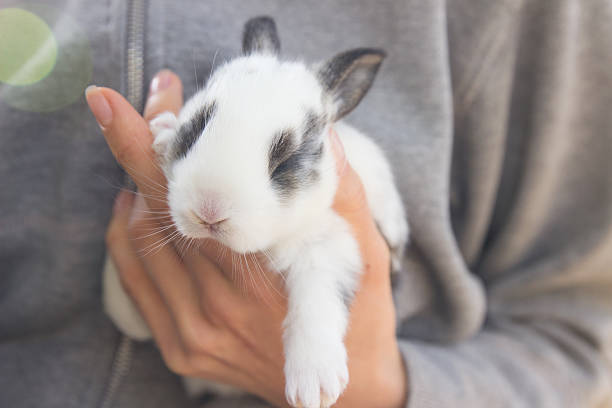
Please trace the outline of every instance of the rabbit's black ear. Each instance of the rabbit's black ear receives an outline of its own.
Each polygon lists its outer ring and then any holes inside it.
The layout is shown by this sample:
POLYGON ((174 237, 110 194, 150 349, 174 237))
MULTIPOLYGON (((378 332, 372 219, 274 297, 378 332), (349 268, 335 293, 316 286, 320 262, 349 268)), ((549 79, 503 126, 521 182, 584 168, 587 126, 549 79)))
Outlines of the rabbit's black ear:
POLYGON ((332 97, 334 108, 332 115, 332 121, 337 121, 355 108, 369 89, 386 54, 382 49, 359 48, 340 53, 325 63, 318 69, 318 77, 324 88, 332 97))
POLYGON ((280 51, 280 41, 277 32, 275 22, 271 17, 265 16, 261 16, 250 19, 246 22, 244 28, 242 45, 244 54, 249 55, 255 53, 259 53, 277 55, 280 51))

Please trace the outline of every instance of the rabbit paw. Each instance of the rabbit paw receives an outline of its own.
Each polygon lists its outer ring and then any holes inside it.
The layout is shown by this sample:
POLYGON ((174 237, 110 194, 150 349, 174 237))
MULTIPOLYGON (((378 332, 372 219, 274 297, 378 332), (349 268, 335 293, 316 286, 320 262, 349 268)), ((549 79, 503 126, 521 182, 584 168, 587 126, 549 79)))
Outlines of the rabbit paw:
POLYGON ((154 137, 153 148, 156 153, 160 156, 164 156, 166 154, 169 143, 175 136, 178 124, 178 118, 171 112, 164 112, 153 119, 149 124, 150 130, 154 137))
POLYGON ((341 343, 333 347, 318 347, 315 352, 288 353, 285 368, 286 386, 285 390, 287 400, 293 407, 308 408, 327 408, 332 406, 337 400, 346 387, 349 379, 345 346, 341 343))

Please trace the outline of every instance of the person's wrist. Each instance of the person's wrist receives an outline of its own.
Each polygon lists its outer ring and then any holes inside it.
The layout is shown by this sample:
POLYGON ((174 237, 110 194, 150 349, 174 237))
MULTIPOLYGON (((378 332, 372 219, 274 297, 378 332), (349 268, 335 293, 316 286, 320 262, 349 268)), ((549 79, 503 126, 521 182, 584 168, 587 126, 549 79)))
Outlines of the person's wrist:
POLYGON ((401 408, 406 405, 408 390, 408 379, 404 361, 400 351, 396 344, 394 355, 388 362, 383 362, 379 367, 376 377, 377 388, 384 395, 389 396, 384 406, 390 408, 401 408))
POLYGON ((380 353, 375 352, 367 354, 369 362, 363 360, 358 363, 354 361, 352 365, 351 378, 347 389, 334 407, 343 408, 370 408, 374 407, 381 408, 401 408, 406 405, 407 397, 407 376, 402 357, 395 341, 392 346, 382 348, 380 353))

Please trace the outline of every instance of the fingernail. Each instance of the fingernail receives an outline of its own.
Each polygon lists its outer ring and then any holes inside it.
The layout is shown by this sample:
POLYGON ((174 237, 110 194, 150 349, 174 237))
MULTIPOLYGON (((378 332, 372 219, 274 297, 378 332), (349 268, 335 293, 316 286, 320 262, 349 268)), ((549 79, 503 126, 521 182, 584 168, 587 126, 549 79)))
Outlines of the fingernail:
POLYGON ((151 82, 150 89, 150 94, 154 94, 166 89, 171 85, 172 81, 172 73, 168 70, 162 70, 157 74, 151 82))
POLYGON ((85 92, 85 96, 89 106, 98 123, 102 127, 107 127, 112 121, 113 113, 108 102, 98 87, 94 85, 91 85, 86 88, 85 92))
POLYGON ((133 196, 131 192, 123 190, 119 193, 116 198, 114 203, 113 210, 114 213, 124 212, 126 209, 130 207, 133 196))

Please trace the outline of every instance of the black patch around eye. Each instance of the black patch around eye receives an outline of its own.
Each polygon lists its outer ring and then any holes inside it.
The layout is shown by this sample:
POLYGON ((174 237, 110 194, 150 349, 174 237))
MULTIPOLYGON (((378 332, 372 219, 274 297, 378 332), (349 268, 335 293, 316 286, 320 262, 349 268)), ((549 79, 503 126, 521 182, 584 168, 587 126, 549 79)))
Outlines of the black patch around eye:
POLYGON ((281 130, 275 135, 268 154, 268 170, 270 175, 272 175, 276 168, 284 161, 288 158, 294 148, 294 142, 295 136, 294 131, 289 129, 281 130))
POLYGON ((302 140, 298 146, 294 147, 294 142, 287 146, 287 151, 284 151, 284 159, 274 166, 270 176, 274 189, 285 199, 290 197, 297 191, 300 186, 306 186, 317 181, 319 176, 316 166, 319 162, 323 154, 323 141, 319 136, 325 124, 324 119, 313 112, 309 112, 302 127, 303 133, 302 140))
POLYGON ((187 122, 180 126, 174 145, 172 159, 177 160, 186 156, 188 152, 200 137, 206 126, 216 111, 216 103, 214 102, 209 105, 204 106, 187 122))

